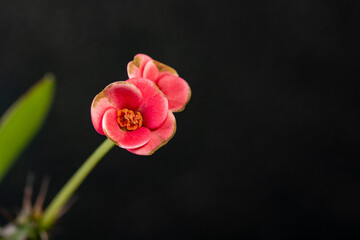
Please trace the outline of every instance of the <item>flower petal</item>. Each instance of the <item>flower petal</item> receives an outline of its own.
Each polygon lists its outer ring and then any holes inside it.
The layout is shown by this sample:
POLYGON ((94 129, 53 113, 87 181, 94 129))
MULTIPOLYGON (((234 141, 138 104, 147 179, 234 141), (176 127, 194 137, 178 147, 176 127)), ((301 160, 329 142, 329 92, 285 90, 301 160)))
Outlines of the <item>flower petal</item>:
POLYGON ((175 76, 171 74, 167 74, 162 76, 161 76, 158 82, 157 83, 158 86, 161 90, 166 96, 168 100, 169 106, 169 110, 175 112, 179 112, 183 110, 190 99, 191 95, 191 90, 189 86, 185 80, 179 77, 175 76))
POLYGON ((103 91, 94 97, 91 107, 91 117, 93 125, 95 129, 99 134, 104 135, 105 135, 102 125, 102 121, 104 113, 108 110, 114 108, 112 104, 111 104, 104 91, 103 91))
POLYGON ((103 119, 103 129, 106 136, 116 144, 121 147, 126 149, 129 148, 136 148, 140 147, 150 141, 151 135, 151 131, 145 127, 141 127, 133 131, 128 131, 122 130, 119 126, 117 122, 117 109, 110 109, 105 112, 103 119))
POLYGON ((156 65, 155 65, 153 61, 149 61, 145 66, 142 76, 143 77, 147 79, 151 80, 155 82, 158 80, 159 74, 159 70, 156 65))
POLYGON ((126 108, 131 109, 137 109, 139 106, 141 102, 142 98, 141 91, 134 85, 126 81, 119 81, 108 85, 104 90, 105 94, 108 98, 111 103, 115 108, 120 109, 126 108))
POLYGON ((172 112, 168 110, 168 114, 166 119, 162 125, 157 129, 156 130, 151 132, 151 138, 149 142, 142 146, 138 148, 132 149, 126 149, 129 151, 135 154, 142 155, 150 155, 152 154, 161 147, 165 145, 174 135, 176 131, 176 120, 172 112))
POLYGON ((148 62, 152 60, 151 57, 148 56, 144 54, 137 54, 136 56, 135 54, 134 60, 128 63, 127 68, 129 78, 140 77, 142 77, 144 68, 147 62, 148 62))
POLYGON ((168 108, 168 101, 164 95, 159 89, 153 81, 143 78, 133 78, 126 81, 135 85, 141 92, 142 96, 142 100, 141 104, 138 109, 142 115, 144 120, 143 124, 150 129, 154 129, 159 127, 163 123, 167 116, 168 108))

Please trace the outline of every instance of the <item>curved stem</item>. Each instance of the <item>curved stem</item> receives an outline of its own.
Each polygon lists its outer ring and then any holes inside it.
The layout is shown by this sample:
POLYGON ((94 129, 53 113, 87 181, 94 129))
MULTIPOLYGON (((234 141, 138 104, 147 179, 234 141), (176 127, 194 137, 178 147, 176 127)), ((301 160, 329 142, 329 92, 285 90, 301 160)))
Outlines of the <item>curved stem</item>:
POLYGON ((49 229, 55 221, 59 213, 72 195, 92 170, 102 158, 115 144, 110 140, 106 139, 88 158, 76 172, 63 187, 54 198, 46 209, 41 220, 40 219, 39 227, 44 230, 49 229))

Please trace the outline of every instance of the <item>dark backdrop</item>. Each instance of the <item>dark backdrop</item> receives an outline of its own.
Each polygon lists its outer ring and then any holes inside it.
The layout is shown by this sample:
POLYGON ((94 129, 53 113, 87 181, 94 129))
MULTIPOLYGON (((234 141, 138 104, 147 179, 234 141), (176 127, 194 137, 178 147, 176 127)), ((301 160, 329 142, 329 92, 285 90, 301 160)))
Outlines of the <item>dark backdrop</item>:
POLYGON ((15 100, 48 71, 55 73, 57 80, 56 98, 48 120, 41 132, 22 156, 0 186, 0 204, 15 213, 21 204, 22 194, 27 173, 32 172, 36 175, 35 190, 39 188, 42 177, 48 175, 52 178, 47 203, 92 151, 105 139, 92 128, 89 110, 92 98, 110 82, 127 79, 126 65, 136 53, 144 53, 175 68, 191 86, 193 95, 185 111, 176 114, 178 129, 174 138, 151 157, 136 156, 120 148, 112 149, 77 192, 77 201, 59 223, 53 232, 53 239, 196 239, 203 237, 214 239, 302 238, 312 236, 322 239, 337 239, 345 236, 360 237, 360 187, 359 136, 359 90, 355 85, 359 80, 358 63, 359 26, 356 21, 360 8, 349 0, 342 4, 330 1, 231 1, 95 1, 0 0, 0 113, 4 112, 15 100))

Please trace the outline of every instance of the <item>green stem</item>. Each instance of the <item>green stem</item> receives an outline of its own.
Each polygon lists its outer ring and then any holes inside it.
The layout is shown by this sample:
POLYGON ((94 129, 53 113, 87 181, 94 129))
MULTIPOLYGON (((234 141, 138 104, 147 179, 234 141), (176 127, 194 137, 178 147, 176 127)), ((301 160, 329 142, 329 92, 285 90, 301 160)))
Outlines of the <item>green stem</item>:
POLYGON ((102 158, 115 144, 110 140, 106 139, 93 153, 82 165, 77 171, 58 193, 46 209, 40 222, 39 225, 40 228, 45 230, 50 228, 55 221, 59 213, 72 195, 75 191, 85 179, 92 170, 102 158))

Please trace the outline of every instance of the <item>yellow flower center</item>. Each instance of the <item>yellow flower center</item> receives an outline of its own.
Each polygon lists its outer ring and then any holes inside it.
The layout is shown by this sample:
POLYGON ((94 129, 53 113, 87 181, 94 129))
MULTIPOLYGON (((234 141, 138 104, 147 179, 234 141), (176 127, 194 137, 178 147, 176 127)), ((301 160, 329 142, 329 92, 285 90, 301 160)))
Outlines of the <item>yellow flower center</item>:
POLYGON ((118 110, 117 116, 118 115, 117 121, 120 127, 126 130, 130 131, 135 130, 142 126, 143 120, 143 118, 140 112, 138 111, 133 111, 125 108, 125 109, 118 110))

